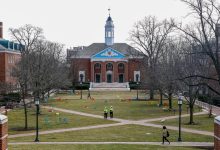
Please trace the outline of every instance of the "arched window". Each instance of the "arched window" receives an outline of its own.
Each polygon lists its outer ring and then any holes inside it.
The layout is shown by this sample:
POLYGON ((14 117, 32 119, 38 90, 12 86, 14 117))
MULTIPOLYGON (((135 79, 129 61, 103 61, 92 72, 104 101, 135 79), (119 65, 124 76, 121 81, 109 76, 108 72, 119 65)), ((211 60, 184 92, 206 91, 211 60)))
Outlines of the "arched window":
POLYGON ((110 71, 108 70, 112 71, 113 69, 113 65, 111 63, 107 63, 109 64, 106 64, 106 71, 110 71))
POLYGON ((96 63, 94 66, 94 73, 101 73, 101 64, 100 63, 96 63))
POLYGON ((94 66, 94 69, 101 69, 101 64, 100 63, 96 63, 94 66))
POLYGON ((125 65, 123 63, 119 63, 121 64, 118 64, 118 72, 120 73, 124 73, 125 69, 125 65))

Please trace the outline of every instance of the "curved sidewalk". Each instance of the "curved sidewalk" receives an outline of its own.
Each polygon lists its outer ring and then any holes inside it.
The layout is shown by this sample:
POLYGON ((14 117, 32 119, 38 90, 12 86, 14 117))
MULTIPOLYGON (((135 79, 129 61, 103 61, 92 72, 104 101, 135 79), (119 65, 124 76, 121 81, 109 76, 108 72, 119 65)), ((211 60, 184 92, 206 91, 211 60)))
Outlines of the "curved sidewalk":
POLYGON ((209 142, 171 142, 171 144, 166 144, 168 143, 163 144, 160 142, 12 142, 8 144, 11 145, 85 145, 83 144, 91 145, 102 145, 115 144, 138 145, 150 145, 167 146, 178 146, 183 147, 181 146, 188 147, 213 147, 214 145, 213 143, 209 142))
MULTIPOLYGON (((66 132, 71 131, 85 130, 101 128, 116 126, 124 125, 129 124, 140 125, 144 126, 148 126, 157 128, 161 128, 161 125, 149 123, 148 122, 162 119, 160 118, 148 119, 133 121, 135 120, 128 120, 116 118, 111 119, 114 121, 118 121, 120 123, 107 124, 101 125, 87 126, 83 127, 79 127, 63 129, 59 129, 47 131, 42 131, 38 133, 42 135, 45 134, 49 134, 66 132)), ((59 108, 52 108, 55 110, 68 113, 73 114, 81 115, 90 117, 101 118, 103 119, 103 116, 91 114, 81 112, 70 110, 63 109, 59 108)), ((187 132, 197 134, 212 136, 214 136, 214 134, 212 132, 197 130, 185 128, 181 128, 183 132, 187 132)), ((12 138, 21 137, 31 136, 35 135, 35 132, 31 132, 33 133, 17 134, 13 135, 9 135, 8 138, 12 138)), ((178 127, 172 126, 167 126, 168 128, 169 129, 178 131, 178 127)), ((171 117, 166 117, 166 119, 172 119, 177 117, 179 116, 169 116, 171 117)), ((45 107, 43 108, 51 109, 51 107, 45 107)), ((203 114, 203 112, 199 112, 201 113, 196 113, 199 114, 203 114)), ((185 116, 187 116, 186 114, 185 116)))

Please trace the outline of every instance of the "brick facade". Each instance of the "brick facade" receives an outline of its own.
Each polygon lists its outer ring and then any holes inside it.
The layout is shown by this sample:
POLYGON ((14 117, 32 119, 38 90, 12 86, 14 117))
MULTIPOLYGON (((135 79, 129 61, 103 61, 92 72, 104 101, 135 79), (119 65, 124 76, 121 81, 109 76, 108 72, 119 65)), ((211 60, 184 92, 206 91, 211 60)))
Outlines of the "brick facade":
MULTIPOLYGON (((115 82, 121 82, 119 83, 125 82, 136 81, 137 78, 140 82, 145 76, 145 71, 142 70, 141 65, 143 58, 143 54, 131 46, 125 43, 114 43, 114 26, 112 18, 109 15, 106 21, 105 28, 105 43, 93 43, 88 46, 78 47, 74 47, 71 49, 67 49, 67 62, 71 61, 74 62, 78 61, 78 64, 75 64, 76 68, 71 68, 75 70, 79 73, 75 76, 79 76, 80 72, 83 76, 85 70, 85 74, 86 78, 85 81, 98 82, 106 82, 110 83, 115 82), (94 65, 95 66, 100 69, 94 69, 94 65), (97 66, 96 63, 100 63, 97 66)), ((79 77, 75 77, 78 78, 79 82, 79 77)))
POLYGON ((8 140, 7 142, 8 134, 8 120, 6 116, 2 115, 0 115, 0 150, 7 150, 8 148, 8 143, 7 145, 8 140))
POLYGON ((14 68, 16 64, 19 60, 21 56, 20 53, 16 52, 4 51, 0 51, 0 82, 4 82, 9 84, 16 85, 17 82, 15 77, 12 76, 14 68))
POLYGON ((85 75, 84 79, 85 77, 85 82, 90 82, 91 80, 91 70, 90 65, 91 67, 90 59, 83 59, 75 58, 72 62, 73 69, 72 67, 72 69, 76 70, 73 72, 75 72, 74 76, 75 74, 76 81, 79 81, 79 71, 85 71, 85 75))
POLYGON ((141 60, 139 59, 130 59, 126 61, 125 60, 121 61, 120 60, 116 61, 91 61, 90 59, 78 58, 74 58, 74 60, 72 60, 72 64, 74 61, 75 65, 74 64, 71 66, 75 66, 75 68, 71 68, 77 72, 75 73, 76 77, 75 78, 79 80, 79 71, 85 71, 85 82, 96 82, 95 78, 96 74, 100 74, 100 82, 107 82, 107 73, 106 66, 109 62, 110 63, 113 65, 112 76, 112 82, 119 82, 119 75, 123 75, 123 82, 135 81, 134 80, 134 71, 140 71, 141 75, 141 81, 144 77, 143 72, 143 67, 141 67, 141 60), (119 64, 122 64, 120 63, 124 64, 124 69, 122 73, 120 69, 118 69, 119 64), (101 69, 95 69, 94 67, 97 63, 101 65, 101 69))
POLYGON ((145 68, 145 66, 143 64, 143 59, 129 59, 128 66, 129 66, 128 69, 128 80, 131 81, 135 81, 134 78, 134 71, 140 71, 140 81, 145 81, 146 76, 144 75, 146 71, 145 68))
MULTIPOLYGON (((17 81, 15 77, 13 77, 14 69, 18 61, 20 60, 21 56, 20 51, 22 47, 20 44, 12 42, 8 40, 3 39, 3 24, 4 23, 0 22, 0 81, 1 85, 3 83, 4 86, 6 86, 8 85, 12 87, 16 87, 17 85, 17 81)), ((3 92, 6 92, 4 89, 3 92)), ((2 92, 1 90, 0 92, 2 92)))
POLYGON ((6 64, 5 60, 6 58, 5 53, 0 53, 0 82, 5 82, 6 80, 6 67, 5 62, 6 64))

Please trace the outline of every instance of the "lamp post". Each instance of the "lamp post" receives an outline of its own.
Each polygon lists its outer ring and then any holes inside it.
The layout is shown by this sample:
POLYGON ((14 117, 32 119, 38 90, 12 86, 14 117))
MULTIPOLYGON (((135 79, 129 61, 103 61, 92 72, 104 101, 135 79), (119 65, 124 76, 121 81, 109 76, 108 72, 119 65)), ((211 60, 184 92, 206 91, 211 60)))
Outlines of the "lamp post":
POLYGON ((183 99, 182 96, 179 96, 178 98, 179 112, 179 134, 178 141, 181 142, 182 141, 181 136, 181 110, 182 112, 181 108, 183 99))
POLYGON ((136 99, 138 100, 139 99, 138 96, 138 89, 139 81, 138 83, 139 79, 139 74, 136 74, 136 78, 137 90, 137 95, 136 99))
POLYGON ((35 98, 36 112, 36 135, 35 142, 39 142, 38 135, 39 128, 38 127, 38 122, 39 108, 39 98, 35 98))
POLYGON ((80 83, 81 91, 81 95, 80 99, 82 99, 82 84, 83 78, 83 74, 80 74, 80 83))

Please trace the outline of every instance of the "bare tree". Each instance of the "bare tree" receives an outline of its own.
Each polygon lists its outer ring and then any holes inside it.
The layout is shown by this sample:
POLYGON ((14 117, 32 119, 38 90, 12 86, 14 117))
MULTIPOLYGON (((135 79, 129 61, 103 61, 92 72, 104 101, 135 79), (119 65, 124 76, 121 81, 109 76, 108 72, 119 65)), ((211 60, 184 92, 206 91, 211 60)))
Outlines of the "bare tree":
POLYGON ((212 62, 213 69, 212 74, 208 74, 208 76, 205 76, 198 73, 188 77, 196 77, 201 78, 205 80, 207 85, 210 89, 211 90, 217 94, 220 95, 219 89, 212 85, 214 85, 218 84, 218 87, 220 87, 220 67, 219 54, 220 28, 219 24, 220 20, 220 4, 215 0, 180 0, 184 3, 189 7, 191 11, 188 15, 190 15, 194 17, 195 18, 195 22, 191 25, 186 25, 185 27, 177 26, 178 29, 191 38, 191 40, 201 47, 200 52, 202 54, 208 57, 210 62, 212 62), (215 82, 214 84, 209 84, 212 83, 215 82))
POLYGON ((164 46, 164 50, 161 58, 160 59, 156 70, 157 70, 156 74, 158 83, 158 88, 160 92, 160 106, 162 106, 162 97, 163 95, 167 97, 168 97, 169 103, 169 109, 172 110, 172 103, 173 93, 177 91, 178 89, 178 81, 176 80, 178 72, 178 62, 180 59, 180 46, 182 42, 181 38, 174 37, 171 39, 167 39, 166 45, 164 46))
POLYGON ((30 66, 30 70, 29 71, 31 76, 30 83, 31 90, 32 90, 35 96, 35 97, 40 98, 41 101, 44 100, 45 93, 54 88, 59 88, 65 86, 68 82, 67 74, 67 70, 66 66, 64 62, 62 62, 62 57, 61 53, 63 48, 64 47, 60 44, 42 40, 36 42, 34 50, 30 54, 29 52, 29 57, 31 57, 31 61, 29 62, 30 66))
POLYGON ((146 66, 147 70, 148 78, 148 82, 150 89, 150 99, 153 99, 155 86, 156 81, 155 77, 156 69, 157 64, 158 66, 158 61, 160 58, 162 54, 163 48, 165 44, 165 42, 168 36, 172 31, 173 29, 173 25, 171 20, 170 22, 167 20, 159 21, 155 18, 157 17, 149 16, 143 19, 143 20, 136 23, 133 30, 131 31, 130 35, 130 39, 132 43, 139 51, 143 53, 143 55, 147 58, 146 60, 148 65, 146 66))
POLYGON ((21 92, 24 109, 25 119, 25 128, 27 131, 28 127, 27 110, 26 102, 25 99, 28 92, 28 81, 30 80, 29 69, 29 59, 28 55, 33 49, 34 45, 36 41, 43 38, 43 31, 41 28, 32 26, 33 25, 25 25, 19 28, 10 28, 9 31, 13 39, 20 44, 21 48, 21 60, 18 67, 19 68, 16 72, 21 89, 21 92))
POLYGON ((210 62, 208 58, 207 60, 207 57, 201 53, 200 54, 201 48, 201 46, 199 45, 193 40, 187 36, 186 37, 182 49, 181 58, 179 62, 179 72, 178 76, 180 80, 183 84, 182 85, 182 90, 183 90, 185 94, 184 95, 187 101, 187 103, 189 107, 190 113, 190 117, 189 124, 194 124, 193 117, 194 105, 196 100, 197 100, 199 92, 201 88, 201 86, 205 85, 206 83, 204 79, 197 76, 198 74, 202 76, 208 76, 208 75, 210 71, 210 62))

